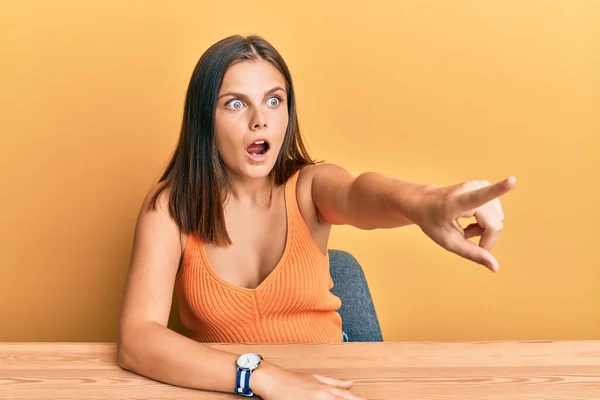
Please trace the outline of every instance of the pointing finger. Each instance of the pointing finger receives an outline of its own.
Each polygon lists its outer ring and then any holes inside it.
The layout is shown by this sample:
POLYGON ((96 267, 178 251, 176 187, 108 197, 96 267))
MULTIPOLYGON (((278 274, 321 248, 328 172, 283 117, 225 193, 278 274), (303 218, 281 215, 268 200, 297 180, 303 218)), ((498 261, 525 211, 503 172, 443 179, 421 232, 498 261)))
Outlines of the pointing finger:
POLYGON ((460 213, 466 210, 477 208, 498 197, 506 193, 513 188, 516 182, 516 178, 512 176, 511 177, 488 186, 458 195, 454 203, 454 210, 456 213, 460 213))

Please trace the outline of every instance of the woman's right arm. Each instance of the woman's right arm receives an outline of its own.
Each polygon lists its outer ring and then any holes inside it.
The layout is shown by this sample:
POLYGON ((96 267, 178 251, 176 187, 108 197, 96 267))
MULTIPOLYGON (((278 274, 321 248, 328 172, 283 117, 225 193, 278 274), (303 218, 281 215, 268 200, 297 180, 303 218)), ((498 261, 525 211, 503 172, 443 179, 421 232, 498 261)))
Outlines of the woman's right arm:
MULTIPOLYGON (((214 349, 195 341, 167 328, 175 280, 182 253, 179 228, 169 215, 167 205, 168 190, 164 190, 159 197, 156 210, 147 211, 147 205, 154 191, 149 192, 142 205, 136 223, 134 241, 120 314, 117 341, 117 363, 123 368, 158 381, 177 386, 230 393, 234 392, 236 381, 236 360, 240 354, 214 349)), ((264 399, 360 399, 346 390, 351 386, 351 382, 285 370, 265 360, 251 375, 250 388, 264 399)))

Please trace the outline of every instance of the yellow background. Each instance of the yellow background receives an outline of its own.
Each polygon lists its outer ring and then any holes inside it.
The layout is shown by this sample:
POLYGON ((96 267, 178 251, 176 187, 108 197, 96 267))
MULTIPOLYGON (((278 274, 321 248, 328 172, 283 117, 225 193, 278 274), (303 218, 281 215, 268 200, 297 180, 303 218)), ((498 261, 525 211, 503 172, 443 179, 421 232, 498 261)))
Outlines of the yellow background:
POLYGON ((452 184, 469 179, 499 180, 514 174, 518 187, 502 198, 506 215, 505 230, 493 252, 502 265, 497 275, 442 249, 413 226, 392 230, 364 231, 349 227, 335 227, 329 247, 351 251, 364 267, 380 318, 385 340, 600 339, 599 183, 600 129, 600 3, 593 1, 299 1, 217 2, 25 1, 0 2, 0 178, 2 182, 0 244, 0 341, 115 341, 117 320, 131 248, 136 215, 144 195, 160 175, 176 143, 188 79, 197 60, 209 45, 233 33, 262 35, 280 51, 290 66, 297 90, 301 128, 313 156, 343 166, 355 174, 371 170, 422 183, 452 184))

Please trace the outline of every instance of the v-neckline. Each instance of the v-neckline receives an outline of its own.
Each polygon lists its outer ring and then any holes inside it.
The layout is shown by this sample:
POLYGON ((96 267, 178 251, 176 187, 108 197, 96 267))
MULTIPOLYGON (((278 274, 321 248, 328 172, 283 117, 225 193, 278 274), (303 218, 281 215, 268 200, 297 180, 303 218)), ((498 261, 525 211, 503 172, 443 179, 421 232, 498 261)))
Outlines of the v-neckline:
POLYGON ((205 266, 205 270, 220 284, 234 290, 247 293, 254 293, 258 291, 272 280, 277 275, 284 265, 288 255, 291 243, 291 237, 292 231, 291 226, 292 222, 292 218, 290 218, 290 208, 289 203, 293 200, 288 198, 288 185, 293 177, 292 175, 284 185, 284 200, 286 223, 286 239, 283 253, 278 262, 271 272, 267 276, 256 288, 248 288, 234 284, 226 280, 216 273, 209 260, 204 246, 204 242, 201 239, 199 244, 201 256, 205 266))

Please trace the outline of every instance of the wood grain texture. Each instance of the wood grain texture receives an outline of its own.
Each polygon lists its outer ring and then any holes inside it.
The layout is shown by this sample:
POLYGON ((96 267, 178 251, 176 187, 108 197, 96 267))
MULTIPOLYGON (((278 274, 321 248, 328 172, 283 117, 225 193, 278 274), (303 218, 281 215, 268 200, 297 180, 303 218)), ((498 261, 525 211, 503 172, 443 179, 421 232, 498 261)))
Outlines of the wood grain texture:
MULTIPOLYGON (((600 340, 594 341, 509 341, 487 342, 402 342, 311 344, 209 344, 209 346, 237 353, 256 351, 272 362, 286 368, 354 380, 353 392, 369 399, 438 400, 518 400, 600 400, 600 340)), ((228 399, 241 398, 237 395, 176 387, 149 379, 124 370, 116 364, 115 343, 0 343, 0 399, 26 399, 141 399, 145 400, 172 399, 228 399)))

